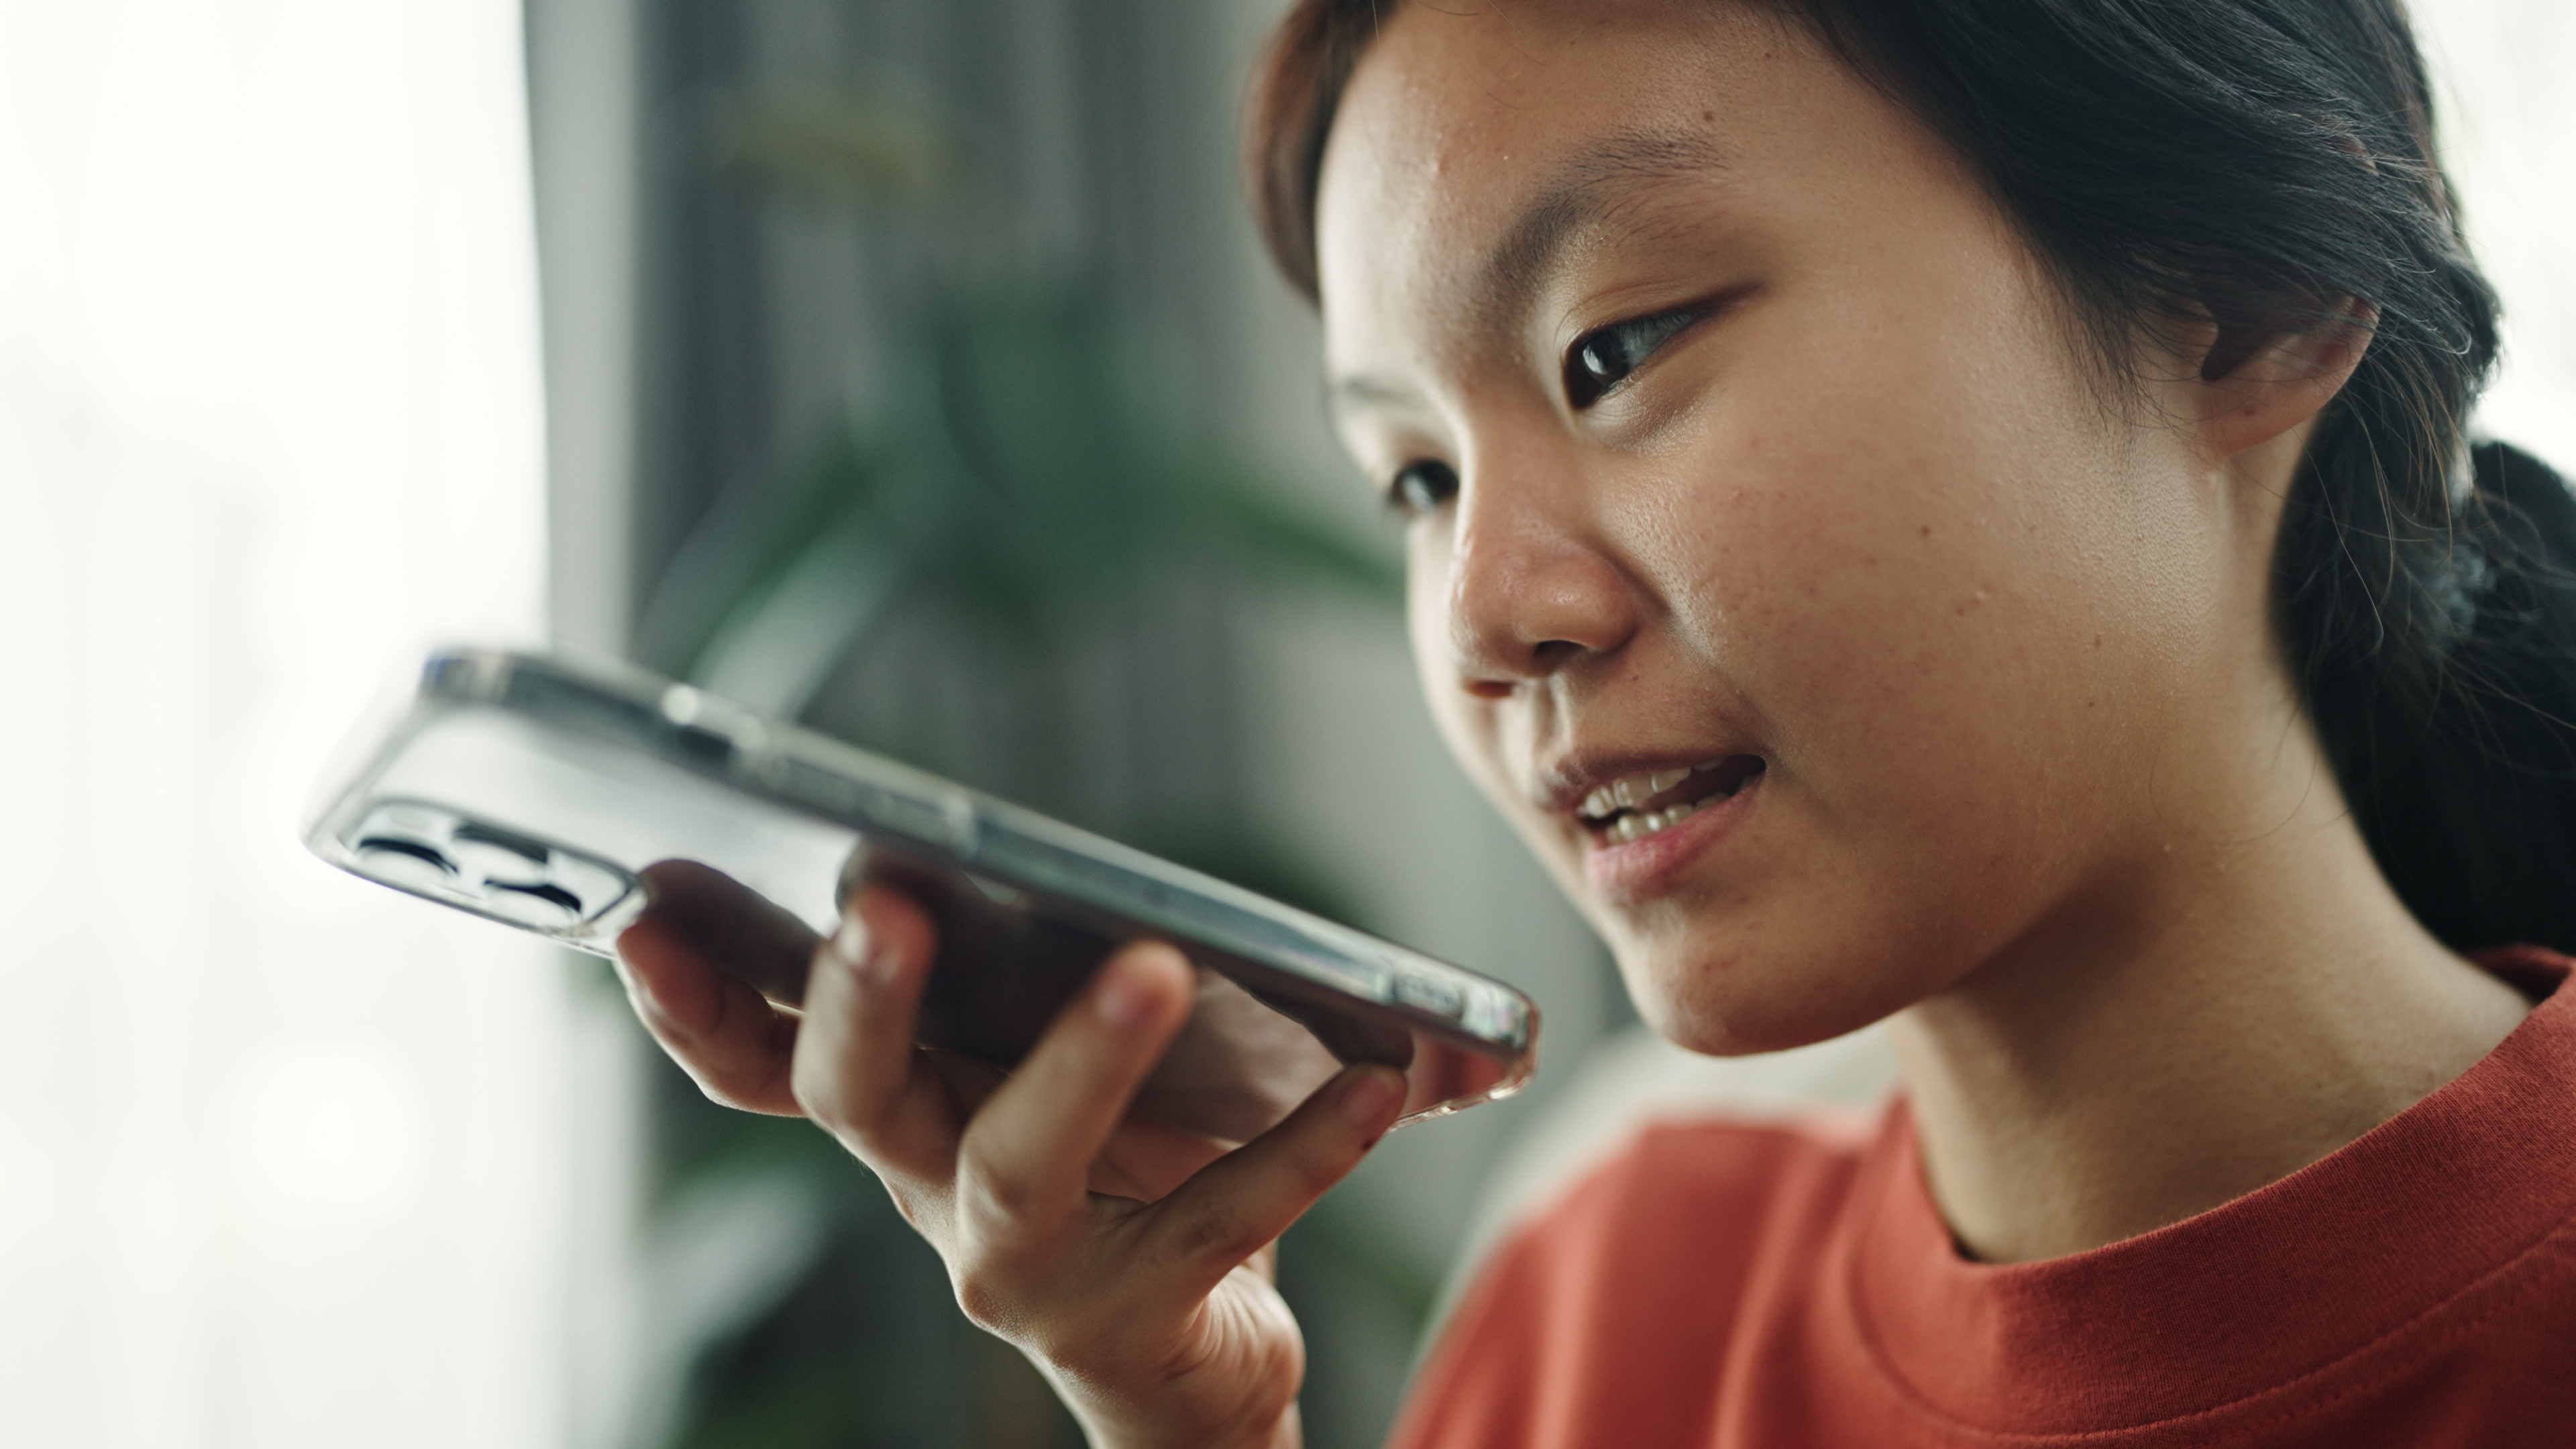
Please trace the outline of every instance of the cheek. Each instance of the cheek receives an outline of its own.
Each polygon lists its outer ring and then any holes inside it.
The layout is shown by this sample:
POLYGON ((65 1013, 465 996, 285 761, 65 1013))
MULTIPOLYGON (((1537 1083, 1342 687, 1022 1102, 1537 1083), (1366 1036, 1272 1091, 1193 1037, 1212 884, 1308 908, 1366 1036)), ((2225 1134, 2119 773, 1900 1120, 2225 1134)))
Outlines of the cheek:
POLYGON ((2053 320, 2028 294, 1998 287, 1935 305, 1930 315, 1968 320, 1939 328, 1848 317, 1783 337, 1763 375, 1732 390, 1693 456, 1670 458, 1660 497, 1686 501, 1646 528, 1680 628, 1747 699, 1781 768, 1793 848, 1813 848, 1783 928, 1950 940, 1966 955, 1994 945, 2139 819, 2136 775, 2116 763, 2141 756, 2174 685, 2169 665, 2206 610, 2206 562, 2189 547, 2188 491, 2144 468, 2127 430, 2099 416, 2080 369, 2056 344, 2053 320))

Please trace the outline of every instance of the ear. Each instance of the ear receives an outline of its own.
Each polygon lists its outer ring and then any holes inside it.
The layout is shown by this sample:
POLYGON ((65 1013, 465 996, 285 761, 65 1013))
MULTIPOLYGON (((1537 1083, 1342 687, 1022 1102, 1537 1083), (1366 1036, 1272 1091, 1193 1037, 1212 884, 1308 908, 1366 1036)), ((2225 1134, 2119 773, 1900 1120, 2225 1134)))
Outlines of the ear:
POLYGON ((2281 330, 2279 324, 2210 324, 2199 332, 2206 341, 2195 386, 2200 439, 2214 461, 2226 461, 2292 434, 2317 417, 2345 386, 2369 348, 2378 313, 2368 302, 2347 300, 2301 331, 2281 330))

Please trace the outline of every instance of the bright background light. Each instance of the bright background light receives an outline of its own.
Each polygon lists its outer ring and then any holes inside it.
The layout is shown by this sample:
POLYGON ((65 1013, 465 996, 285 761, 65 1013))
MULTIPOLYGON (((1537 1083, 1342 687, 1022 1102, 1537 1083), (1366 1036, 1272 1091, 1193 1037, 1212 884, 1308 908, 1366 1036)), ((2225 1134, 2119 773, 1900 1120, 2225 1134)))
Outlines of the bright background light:
POLYGON ((2534 452, 2565 472, 2576 471, 2576 158, 2576 4, 2566 0, 2412 0, 2424 46, 2435 71, 2446 163, 2458 188, 2476 252, 2506 303, 2506 365, 2480 416, 2484 430, 2534 452))
POLYGON ((0 1444, 76 1448, 562 1445, 578 1429, 569 1296, 584 1235, 615 1239, 616 1223, 575 1224, 584 1044, 561 962, 500 932, 336 875, 300 850, 296 819, 319 758, 408 646, 437 636, 539 638, 544 554, 543 438, 518 8, 511 0, 0 0, 0 686, 0 1444))

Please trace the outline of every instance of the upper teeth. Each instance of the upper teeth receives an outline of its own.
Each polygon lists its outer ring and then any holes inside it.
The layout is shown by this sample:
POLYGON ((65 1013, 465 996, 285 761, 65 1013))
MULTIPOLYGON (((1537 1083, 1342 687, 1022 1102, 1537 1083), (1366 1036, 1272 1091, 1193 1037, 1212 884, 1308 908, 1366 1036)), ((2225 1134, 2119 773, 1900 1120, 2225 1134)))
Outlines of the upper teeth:
POLYGON ((1604 819, 1618 811, 1635 809, 1645 801, 1674 787, 1694 772, 1715 769, 1723 760, 1713 760, 1691 767, 1641 773, 1620 777, 1590 792, 1579 805, 1579 814, 1594 819, 1604 819))

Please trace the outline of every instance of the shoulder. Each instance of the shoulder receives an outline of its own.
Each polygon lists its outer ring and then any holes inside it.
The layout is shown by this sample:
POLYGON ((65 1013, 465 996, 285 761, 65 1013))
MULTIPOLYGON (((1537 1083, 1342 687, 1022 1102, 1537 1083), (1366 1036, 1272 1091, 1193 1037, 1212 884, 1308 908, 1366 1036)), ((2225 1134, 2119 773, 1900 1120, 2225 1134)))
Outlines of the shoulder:
POLYGON ((1590 1442, 1613 1430, 1619 1442, 1677 1442, 1711 1412, 1732 1330, 1763 1278, 1795 1280, 1818 1263, 1872 1135, 1873 1119, 1851 1111, 1820 1110, 1759 1120, 1702 1119, 1648 1121, 1544 1208, 1514 1226, 1491 1252, 1427 1358, 1393 1443, 1425 1449, 1487 1449, 1541 1442, 1590 1442))

